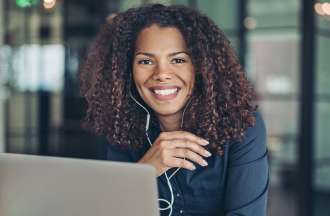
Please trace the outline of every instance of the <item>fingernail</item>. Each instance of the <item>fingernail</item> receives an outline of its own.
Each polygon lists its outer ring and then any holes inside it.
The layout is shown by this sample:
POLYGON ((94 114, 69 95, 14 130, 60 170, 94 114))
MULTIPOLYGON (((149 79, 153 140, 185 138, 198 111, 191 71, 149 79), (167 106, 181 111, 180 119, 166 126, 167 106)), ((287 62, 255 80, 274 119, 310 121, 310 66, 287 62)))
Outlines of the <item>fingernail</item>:
POLYGON ((205 140, 203 140, 203 144, 206 145, 210 144, 209 143, 209 141, 205 140))
POLYGON ((207 166, 209 164, 204 160, 203 159, 202 164, 203 166, 207 166))
POLYGON ((212 155, 209 151, 205 151, 206 156, 209 157, 212 155))

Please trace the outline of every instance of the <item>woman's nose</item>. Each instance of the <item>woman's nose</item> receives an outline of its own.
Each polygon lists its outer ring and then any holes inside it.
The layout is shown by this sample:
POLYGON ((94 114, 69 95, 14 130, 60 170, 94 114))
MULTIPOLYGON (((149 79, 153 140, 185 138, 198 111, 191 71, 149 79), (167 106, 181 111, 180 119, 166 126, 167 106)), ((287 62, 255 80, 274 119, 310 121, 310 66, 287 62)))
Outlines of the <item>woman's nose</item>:
POLYGON ((171 80, 173 75, 173 74, 169 66, 170 65, 167 65, 163 63, 164 64, 158 64, 153 74, 153 79, 159 81, 164 81, 171 80))

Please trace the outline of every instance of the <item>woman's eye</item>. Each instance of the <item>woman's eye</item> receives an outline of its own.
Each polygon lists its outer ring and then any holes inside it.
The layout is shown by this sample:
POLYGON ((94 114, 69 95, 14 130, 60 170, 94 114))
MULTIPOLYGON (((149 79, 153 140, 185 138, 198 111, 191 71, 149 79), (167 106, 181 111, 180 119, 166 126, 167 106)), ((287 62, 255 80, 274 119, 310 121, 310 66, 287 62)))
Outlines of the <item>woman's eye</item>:
POLYGON ((144 60, 140 60, 139 59, 138 64, 142 64, 146 65, 150 64, 148 65, 152 64, 152 61, 148 59, 142 59, 144 60))
POLYGON ((184 63, 187 61, 185 59, 177 58, 173 59, 172 62, 176 64, 184 63))

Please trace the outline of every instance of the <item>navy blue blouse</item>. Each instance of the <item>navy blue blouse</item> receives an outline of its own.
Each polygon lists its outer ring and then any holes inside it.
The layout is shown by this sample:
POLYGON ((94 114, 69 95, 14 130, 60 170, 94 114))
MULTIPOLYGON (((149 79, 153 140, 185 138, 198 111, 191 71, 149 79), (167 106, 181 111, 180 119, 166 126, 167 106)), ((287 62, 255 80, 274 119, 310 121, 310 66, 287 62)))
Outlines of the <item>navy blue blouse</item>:
MULTIPOLYGON (((174 200, 172 215, 218 216, 262 216, 266 215, 267 196, 269 179, 269 173, 266 143, 266 130, 264 122, 259 112, 256 112, 256 124, 246 130, 243 141, 229 144, 224 144, 223 149, 224 155, 213 155, 205 159, 209 163, 205 168, 196 164, 196 169, 192 171, 185 169, 180 169, 171 180, 175 201, 174 200)), ((126 151, 109 144, 107 154, 107 159, 115 161, 136 162, 142 157, 149 148, 147 142, 143 149, 136 151, 126 151)), ((157 177, 159 197, 170 201, 171 196, 165 175, 157 177)), ((153 143, 160 133, 159 128, 154 127, 149 130, 149 136, 153 143)), ((161 215, 167 216, 170 210, 161 211, 161 215)), ((169 177, 176 168, 167 171, 169 177)), ((167 207, 160 204, 160 207, 167 207)))

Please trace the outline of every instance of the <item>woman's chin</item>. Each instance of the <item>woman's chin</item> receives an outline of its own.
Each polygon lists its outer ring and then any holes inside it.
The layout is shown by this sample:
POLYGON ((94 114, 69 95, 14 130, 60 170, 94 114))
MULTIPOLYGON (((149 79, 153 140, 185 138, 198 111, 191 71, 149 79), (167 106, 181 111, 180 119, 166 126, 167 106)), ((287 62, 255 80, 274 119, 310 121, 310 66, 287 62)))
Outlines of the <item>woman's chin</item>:
POLYGON ((166 109, 165 107, 160 108, 156 107, 158 108, 155 107, 153 110, 155 113, 157 115, 167 117, 165 116, 170 116, 175 115, 179 113, 181 109, 179 108, 172 108, 174 107, 166 109))

